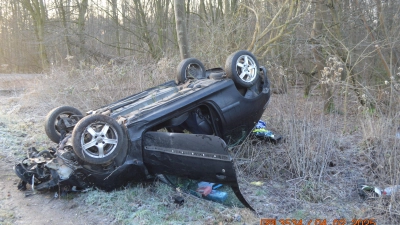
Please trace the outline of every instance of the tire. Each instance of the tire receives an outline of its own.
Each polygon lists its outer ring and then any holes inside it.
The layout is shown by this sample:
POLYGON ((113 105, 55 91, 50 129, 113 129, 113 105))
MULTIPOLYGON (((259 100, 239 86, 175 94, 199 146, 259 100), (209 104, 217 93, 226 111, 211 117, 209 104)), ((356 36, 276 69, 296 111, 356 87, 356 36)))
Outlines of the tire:
POLYGON ((112 118, 108 116, 100 114, 95 114, 93 115, 87 116, 80 120, 73 130, 72 137, 72 143, 75 154, 82 160, 88 163, 95 164, 104 164, 109 162, 119 155, 124 147, 127 148, 124 144, 126 137, 122 127, 112 118))
MULTIPOLYGON (((61 118, 64 117, 71 118, 71 116, 75 115, 82 116, 82 113, 77 109, 73 107, 69 106, 62 106, 54 109, 49 112, 46 117, 45 122, 45 131, 47 135, 53 142, 58 143, 60 142, 61 135, 60 133, 61 131, 59 127, 57 127, 58 124, 61 118)), ((79 122, 74 119, 73 118, 74 122, 79 122)))
POLYGON ((227 59, 225 66, 225 70, 227 74, 227 77, 231 78, 236 84, 242 87, 248 88, 254 85, 258 81, 259 77, 259 65, 257 60, 255 56, 251 52, 243 50, 241 50, 231 54, 227 59))
POLYGON ((189 79, 205 79, 206 77, 206 71, 204 66, 201 61, 195 58, 188 58, 181 61, 177 68, 177 79, 178 83, 184 83, 189 79))

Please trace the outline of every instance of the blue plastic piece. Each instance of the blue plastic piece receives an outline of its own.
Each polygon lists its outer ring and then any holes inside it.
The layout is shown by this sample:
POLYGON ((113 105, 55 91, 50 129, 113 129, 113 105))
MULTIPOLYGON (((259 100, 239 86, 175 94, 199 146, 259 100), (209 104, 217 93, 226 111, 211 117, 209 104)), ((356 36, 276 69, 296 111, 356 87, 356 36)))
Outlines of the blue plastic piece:
POLYGON ((275 135, 274 134, 272 131, 266 129, 266 122, 259 120, 257 124, 253 130, 252 132, 258 137, 267 137, 274 138, 275 135))
POLYGON ((215 190, 223 186, 221 185, 223 184, 218 184, 213 186, 213 190, 215 190))
POLYGON ((256 125, 256 129, 266 128, 266 122, 265 122, 261 120, 260 119, 256 125))
POLYGON ((213 183, 202 181, 203 182, 199 182, 198 185, 199 189, 201 187, 209 186, 213 187, 212 186, 215 184, 213 183))
POLYGON ((210 194, 206 196, 202 197, 208 200, 214 201, 216 202, 223 203, 227 198, 228 194, 225 192, 216 190, 212 190, 210 194))
POLYGON ((218 184, 202 181, 203 182, 199 182, 198 185, 199 188, 209 186, 213 189, 209 195, 205 196, 203 196, 198 192, 191 190, 190 191, 191 194, 201 198, 201 197, 205 199, 217 202, 222 203, 226 200, 228 195, 227 192, 219 191, 214 189, 217 189, 223 186, 221 185, 223 184, 218 184))

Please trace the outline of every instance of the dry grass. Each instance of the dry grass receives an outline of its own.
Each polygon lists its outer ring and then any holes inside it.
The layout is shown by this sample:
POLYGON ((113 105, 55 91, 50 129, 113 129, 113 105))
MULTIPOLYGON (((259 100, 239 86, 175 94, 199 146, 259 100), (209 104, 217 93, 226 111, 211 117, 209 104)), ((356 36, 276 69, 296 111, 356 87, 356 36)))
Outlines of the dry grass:
POLYGON ((160 60, 159 63, 146 61, 140 62, 133 59, 128 63, 123 65, 116 65, 110 64, 97 66, 89 65, 88 69, 66 68, 54 68, 49 72, 40 78, 35 80, 35 88, 26 99, 28 106, 32 105, 33 100, 37 106, 47 111, 61 105, 71 105, 85 112, 86 111, 112 102, 175 78, 175 69, 179 61, 175 63, 171 63, 165 59, 160 60))
POLYGON ((227 208, 220 204, 206 201, 185 193, 176 191, 163 183, 156 182, 151 184, 134 184, 127 187, 122 190, 106 193, 101 191, 95 190, 88 193, 81 198, 86 204, 94 206, 104 213, 111 214, 115 219, 112 223, 119 224, 182 224, 186 223, 191 224, 218 224, 218 222, 233 224, 241 224, 240 222, 254 223, 259 220, 248 209, 234 208, 227 208), (181 195, 185 200, 184 205, 178 205, 173 202, 173 195, 181 195), (111 213, 109 210, 110 205, 113 205, 111 213))
MULTIPOLYGON (((282 202, 292 201, 287 213, 293 215, 301 214, 300 218, 307 219, 318 218, 318 210, 302 214, 304 208, 320 207, 325 211, 320 212, 322 218, 328 217, 332 220, 336 218, 346 218, 348 222, 353 218, 377 218, 378 224, 398 224, 400 220, 399 194, 383 198, 369 197, 363 201, 358 195, 358 184, 360 179, 364 180, 363 184, 373 185, 382 188, 394 185, 400 184, 400 158, 399 154, 400 140, 395 138, 396 130, 400 123, 400 112, 398 104, 392 104, 390 108, 382 104, 377 104, 374 110, 364 107, 359 107, 356 97, 352 92, 348 94, 348 108, 345 115, 339 110, 327 115, 323 113, 323 105, 318 89, 314 89, 314 93, 308 98, 303 98, 301 90, 290 88, 287 94, 273 96, 269 107, 264 115, 270 129, 284 135, 285 140, 280 145, 266 144, 257 140, 249 140, 234 150, 236 154, 238 163, 246 176, 253 175, 253 177, 263 178, 283 184, 274 194, 279 196, 282 202)), ((340 109, 344 104, 343 96, 335 95, 335 102, 340 109)), ((394 101, 400 102, 399 96, 394 96, 394 101)), ((249 182, 248 178, 244 183, 249 182)), ((379 102, 374 99, 369 100, 379 102)))

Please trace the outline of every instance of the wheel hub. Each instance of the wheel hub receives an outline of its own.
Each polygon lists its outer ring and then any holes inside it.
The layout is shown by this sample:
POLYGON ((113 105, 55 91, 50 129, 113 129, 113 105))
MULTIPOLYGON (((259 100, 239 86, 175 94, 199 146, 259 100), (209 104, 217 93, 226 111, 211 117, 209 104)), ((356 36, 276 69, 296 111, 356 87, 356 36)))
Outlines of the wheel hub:
POLYGON ((100 136, 96 138, 96 144, 104 143, 103 142, 103 137, 100 136))

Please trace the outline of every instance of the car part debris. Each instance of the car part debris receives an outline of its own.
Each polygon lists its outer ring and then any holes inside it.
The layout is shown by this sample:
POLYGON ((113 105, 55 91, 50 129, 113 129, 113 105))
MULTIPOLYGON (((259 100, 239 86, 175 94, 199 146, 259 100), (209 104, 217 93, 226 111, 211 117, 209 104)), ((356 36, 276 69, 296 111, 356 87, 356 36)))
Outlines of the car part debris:
MULTIPOLYGON (((61 106, 51 111, 46 118, 45 129, 47 136, 58 145, 40 152, 33 148, 28 151, 28 156, 13 168, 21 181, 18 189, 23 190, 28 183, 36 190, 45 190, 60 186, 66 188, 62 190, 86 190, 92 186, 109 191, 131 182, 140 182, 155 178, 161 175, 172 175, 189 179, 205 181, 230 186, 233 192, 244 206, 251 208, 240 191, 232 158, 227 147, 241 143, 251 132, 261 117, 269 102, 270 96, 270 84, 265 67, 260 67, 254 55, 247 51, 237 51, 227 58, 225 69, 217 68, 206 70, 200 61, 192 58, 182 61, 178 68, 177 81, 168 82, 127 97, 118 101, 88 112, 84 117, 79 110, 70 106, 61 106)), ((224 195, 220 193, 218 198, 222 199, 224 195)), ((212 190, 207 196, 212 196, 212 190)))

